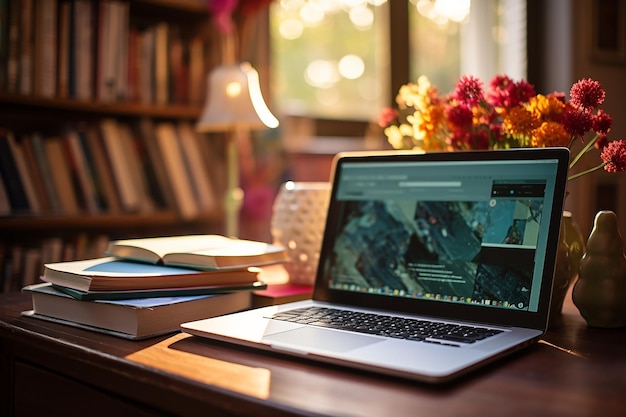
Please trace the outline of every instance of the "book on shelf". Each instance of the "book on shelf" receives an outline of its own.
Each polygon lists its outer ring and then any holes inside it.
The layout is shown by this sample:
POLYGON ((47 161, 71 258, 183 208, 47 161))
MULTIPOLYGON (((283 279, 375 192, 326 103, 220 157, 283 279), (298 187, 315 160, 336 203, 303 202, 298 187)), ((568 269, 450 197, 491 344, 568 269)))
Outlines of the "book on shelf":
POLYGON ((0 216, 6 216, 11 214, 11 206, 8 195, 6 191, 2 177, 2 172, 0 169, 0 216))
POLYGON ((81 301, 55 288, 49 283, 26 286, 23 291, 31 294, 33 306, 32 310, 22 312, 23 315, 73 326, 129 339, 141 339, 178 331, 181 323, 229 313, 249 308, 251 304, 250 292, 244 291, 207 295, 145 298, 136 299, 81 301))
POLYGON ((245 268, 209 271, 174 267, 122 260, 114 257, 99 258, 74 261, 51 263, 45 264, 42 280, 57 285, 83 291, 112 291, 180 288, 215 286, 228 286, 252 284, 258 281, 259 270, 255 268, 245 268))
POLYGON ((15 93, 19 91, 19 73, 20 47, 19 43, 20 21, 20 9, 17 7, 11 7, 10 3, 7 6, 8 10, 7 35, 7 44, 6 73, 6 90, 10 92, 15 93))
POLYGON ((112 177, 111 179, 116 186, 123 210, 127 212, 134 212, 138 211, 142 204, 140 194, 134 181, 132 181, 132 169, 130 165, 129 158, 125 150, 126 148, 123 142, 126 138, 120 133, 119 124, 116 120, 107 118, 101 121, 100 128, 103 144, 111 165, 112 177))
POLYGON ((198 204, 198 208, 203 212, 209 212, 216 209, 217 203, 215 200, 216 193, 211 182, 210 174, 206 165, 207 163, 203 157, 202 149, 198 142, 202 139, 197 134, 189 122, 181 122, 176 125, 177 131, 177 135, 185 164, 188 169, 188 174, 194 197, 198 204))
POLYGON ((173 194, 180 217, 184 219, 191 219, 198 216, 200 210, 194 195, 188 171, 185 162, 183 151, 181 148, 174 123, 162 122, 155 125, 155 139, 159 148, 164 164, 162 168, 165 171, 172 185, 173 194))
POLYGON ((150 238, 130 239, 111 241, 105 252, 106 255, 140 262, 206 270, 218 270, 267 265, 287 261, 288 257, 286 249, 280 246, 258 241, 230 238, 220 235, 185 235, 150 238))
POLYGON ((33 29, 34 19, 34 7, 33 0, 21 0, 19 3, 20 9, 19 32, 19 91, 21 94, 28 95, 33 93, 33 70, 34 48, 34 33, 33 29))
POLYGON ((76 129, 67 129, 62 136, 65 151, 74 180, 76 194, 81 197, 80 206, 84 208, 87 213, 95 214, 100 212, 102 208, 100 196, 98 194, 92 169, 93 165, 88 161, 82 141, 76 129))
POLYGON ((107 213, 120 213, 122 210, 120 199, 116 185, 112 180, 113 176, 112 166, 104 145, 103 139, 96 126, 90 125, 85 128, 83 145, 85 152, 91 165, 91 169, 98 192, 102 199, 102 204, 107 213))
POLYGON ((53 202, 50 197, 47 187, 52 184, 47 184, 46 181, 51 181, 50 175, 47 169, 47 160, 45 165, 39 165, 39 159, 38 150, 35 149, 32 136, 38 136, 36 133, 28 135, 24 135, 21 142, 24 158, 28 171, 31 175, 35 192, 41 208, 41 213, 45 213, 47 214, 53 212, 53 202))
POLYGON ((57 26, 57 0, 35 0, 34 7, 35 14, 34 23, 34 54, 33 69, 34 73, 33 88, 35 94, 46 97, 55 97, 57 92, 56 88, 57 72, 57 37, 58 33, 57 26))
POLYGON ((146 177, 149 191, 157 208, 164 209, 177 207, 171 182, 167 171, 161 168, 164 166, 164 159, 155 138, 155 129, 153 120, 146 118, 142 118, 133 125, 137 141, 134 143, 142 155, 141 161, 142 165, 142 169, 146 177))
POLYGON ((66 215, 77 214, 80 210, 79 204, 70 172, 69 168, 70 164, 64 149, 63 141, 61 137, 49 137, 43 140, 45 153, 47 158, 52 180, 58 197, 62 213, 66 215))
POLYGON ((14 149, 11 145, 10 132, 0 131, 0 172, 3 180, 5 189, 11 208, 13 214, 29 213, 31 209, 29 198, 15 157, 13 153, 14 149))

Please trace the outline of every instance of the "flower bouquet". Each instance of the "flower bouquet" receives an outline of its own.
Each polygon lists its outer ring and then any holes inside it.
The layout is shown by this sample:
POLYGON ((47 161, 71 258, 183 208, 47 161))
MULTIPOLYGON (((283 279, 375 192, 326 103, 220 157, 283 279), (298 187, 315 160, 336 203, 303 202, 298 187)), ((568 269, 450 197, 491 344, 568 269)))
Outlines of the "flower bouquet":
POLYGON ((599 108, 605 99, 605 92, 597 81, 590 79, 583 79, 573 84, 568 102, 564 93, 556 92, 547 95, 537 94, 532 85, 525 81, 515 81, 506 76, 498 75, 491 80, 487 92, 481 79, 471 76, 462 76, 452 92, 442 96, 424 75, 415 83, 409 83, 401 87, 396 98, 398 108, 384 108, 378 120, 390 144, 397 149, 421 149, 427 151, 449 151, 479 149, 502 149, 520 147, 543 147, 562 146, 572 149, 578 142, 580 150, 572 153, 569 180, 603 168, 609 172, 620 172, 626 170, 626 140, 609 140, 607 136, 612 126, 613 120, 606 112, 599 108), (574 172, 573 168, 583 156, 596 148, 600 151, 600 161, 592 167, 574 172))

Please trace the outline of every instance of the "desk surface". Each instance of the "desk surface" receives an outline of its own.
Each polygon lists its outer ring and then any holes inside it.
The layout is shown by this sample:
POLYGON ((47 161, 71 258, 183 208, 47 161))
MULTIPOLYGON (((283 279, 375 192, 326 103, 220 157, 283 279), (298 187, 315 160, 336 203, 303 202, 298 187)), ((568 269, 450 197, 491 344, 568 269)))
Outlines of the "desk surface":
MULTIPOLYGON (((30 308, 30 297, 22 294, 0 295, 0 359, 11 357, 61 374, 71 380, 87 381, 90 386, 144 407, 169 415, 244 415, 408 416, 426 415, 449 416, 623 416, 626 403, 626 330, 589 329, 567 297, 562 323, 549 330, 543 341, 451 384, 437 387, 268 354, 263 354, 181 334, 134 342, 19 316, 20 311, 30 308)), ((0 367, 0 389, 10 390, 11 381, 1 375, 12 373, 0 367)), ((38 385, 33 381, 33 391, 38 385)))

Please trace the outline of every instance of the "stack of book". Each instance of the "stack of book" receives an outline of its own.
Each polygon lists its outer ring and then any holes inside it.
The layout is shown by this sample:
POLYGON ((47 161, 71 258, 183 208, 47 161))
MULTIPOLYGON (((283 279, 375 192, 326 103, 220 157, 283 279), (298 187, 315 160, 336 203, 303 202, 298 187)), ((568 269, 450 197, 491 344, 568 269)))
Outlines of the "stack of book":
POLYGON ((259 280, 260 267, 286 261, 286 250, 282 247, 256 241, 233 239, 217 235, 189 235, 112 241, 102 258, 46 264, 42 278, 44 282, 24 287, 23 291, 32 294, 33 309, 22 313, 27 316, 107 333, 130 339, 140 339, 178 331, 180 323, 238 311, 252 306, 251 292, 266 288, 266 284, 259 280))

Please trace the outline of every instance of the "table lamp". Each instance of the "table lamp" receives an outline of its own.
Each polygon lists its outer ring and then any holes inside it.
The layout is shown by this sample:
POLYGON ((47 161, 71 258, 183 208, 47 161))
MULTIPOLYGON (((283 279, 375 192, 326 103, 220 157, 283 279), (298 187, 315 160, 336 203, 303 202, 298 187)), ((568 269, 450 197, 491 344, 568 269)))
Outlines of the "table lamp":
POLYGON ((253 129, 274 128, 280 125, 278 121, 267 107, 261 92, 258 73, 248 62, 242 63, 227 63, 216 67, 209 73, 205 106, 196 125, 196 131, 201 132, 227 132, 227 144, 226 148, 227 162, 227 187, 224 204, 226 219, 225 232, 227 236, 236 237, 238 233, 238 217, 243 197, 243 191, 239 186, 239 168, 236 137, 242 133, 253 129))

